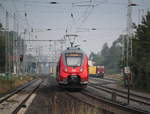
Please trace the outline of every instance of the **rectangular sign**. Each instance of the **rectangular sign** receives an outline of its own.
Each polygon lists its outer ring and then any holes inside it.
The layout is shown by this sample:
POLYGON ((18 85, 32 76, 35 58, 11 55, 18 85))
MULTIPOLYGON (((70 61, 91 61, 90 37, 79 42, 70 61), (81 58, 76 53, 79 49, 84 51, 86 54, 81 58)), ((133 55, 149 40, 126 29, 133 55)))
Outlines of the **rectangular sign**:
POLYGON ((66 56, 81 56, 81 54, 75 53, 70 53, 66 54, 66 56))

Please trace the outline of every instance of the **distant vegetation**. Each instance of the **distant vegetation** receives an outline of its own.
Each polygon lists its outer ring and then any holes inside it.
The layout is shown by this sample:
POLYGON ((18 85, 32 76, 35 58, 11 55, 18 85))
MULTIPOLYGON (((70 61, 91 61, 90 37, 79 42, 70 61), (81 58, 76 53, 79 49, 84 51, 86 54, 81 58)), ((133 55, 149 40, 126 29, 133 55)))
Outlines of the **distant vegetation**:
MULTIPOLYGON (((141 24, 137 25, 133 24, 136 31, 133 37, 132 38, 131 37, 133 46, 132 45, 133 50, 133 54, 131 57, 131 48, 129 48, 129 65, 131 69, 132 73, 132 84, 134 88, 144 89, 146 90, 150 90, 150 13, 149 11, 145 17, 143 17, 141 24)), ((103 48, 98 54, 91 52, 89 59, 92 59, 95 63, 95 65, 104 65, 106 69, 106 73, 112 74, 115 73, 120 73, 122 68, 127 65, 125 65, 125 63, 127 60, 126 54, 127 52, 125 51, 127 50, 122 50, 122 44, 124 41, 124 48, 126 49, 127 45, 127 35, 120 35, 120 37, 115 41, 113 43, 111 47, 108 47, 107 43, 106 42, 103 46, 103 48), (124 56, 120 56, 123 54, 124 56)))
POLYGON ((21 44, 20 42, 16 42, 14 41, 18 39, 18 40, 22 38, 15 32, 13 31, 7 31, 4 29, 2 24, 0 22, 0 73, 4 73, 5 71, 5 61, 6 61, 5 59, 10 62, 10 68, 12 73, 13 71, 13 66, 15 58, 16 58, 14 54, 15 54, 14 49, 15 43, 19 48, 17 49, 21 50, 21 44), (5 40, 6 42, 6 38, 7 36, 8 40, 7 44, 9 48, 9 50, 7 50, 7 54, 9 53, 10 56, 5 57, 6 48, 6 44, 5 40))
POLYGON ((130 65, 132 69, 133 75, 133 86, 137 88, 145 89, 150 90, 150 13, 149 11, 145 17, 143 17, 141 24, 140 24, 137 26, 135 26, 136 31, 135 36, 133 39, 133 56, 130 60, 130 65))
POLYGON ((3 30, 4 30, 4 29, 1 23, 0 24, 0 73, 5 71, 5 34, 3 30))
POLYGON ((0 95, 3 94, 7 93, 7 92, 11 91, 17 87, 18 87, 32 80, 32 77, 30 76, 23 76, 22 79, 20 77, 12 76, 8 78, 1 76, 0 77, 0 95))
POLYGON ((120 65, 121 53, 121 36, 119 39, 115 40, 110 48, 109 48, 107 43, 104 44, 102 50, 96 54, 92 52, 90 55, 89 59, 92 59, 95 63, 95 65, 104 65, 106 70, 106 73, 109 74, 113 74, 120 73, 121 71, 121 69, 119 63, 120 65))

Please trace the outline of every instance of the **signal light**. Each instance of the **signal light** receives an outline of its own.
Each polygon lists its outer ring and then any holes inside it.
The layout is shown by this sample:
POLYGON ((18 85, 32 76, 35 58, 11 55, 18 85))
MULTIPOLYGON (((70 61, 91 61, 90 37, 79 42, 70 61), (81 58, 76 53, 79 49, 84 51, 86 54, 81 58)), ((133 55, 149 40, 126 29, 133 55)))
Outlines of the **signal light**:
POLYGON ((23 55, 20 55, 19 58, 20 58, 20 62, 24 61, 23 60, 23 55))
POLYGON ((67 67, 64 67, 64 71, 67 72, 68 71, 67 67))
POLYGON ((80 69, 80 72, 83 72, 84 68, 82 66, 80 69))

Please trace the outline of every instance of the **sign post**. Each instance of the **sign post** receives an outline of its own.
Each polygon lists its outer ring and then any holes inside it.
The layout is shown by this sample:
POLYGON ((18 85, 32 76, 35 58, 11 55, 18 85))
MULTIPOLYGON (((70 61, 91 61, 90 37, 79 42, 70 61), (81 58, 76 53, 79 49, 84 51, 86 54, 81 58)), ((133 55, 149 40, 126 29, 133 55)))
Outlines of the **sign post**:
POLYGON ((124 69, 125 73, 127 82, 128 90, 128 99, 127 103, 130 104, 130 85, 131 73, 130 67, 126 66, 128 67, 125 67, 125 71, 124 69))

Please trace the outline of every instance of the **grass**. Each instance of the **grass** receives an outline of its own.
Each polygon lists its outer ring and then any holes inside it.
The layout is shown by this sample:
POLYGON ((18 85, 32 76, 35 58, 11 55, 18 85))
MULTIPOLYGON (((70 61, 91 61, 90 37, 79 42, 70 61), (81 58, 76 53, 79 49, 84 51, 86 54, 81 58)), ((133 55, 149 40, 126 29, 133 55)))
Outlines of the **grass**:
MULTIPOLYGON (((52 111, 50 112, 53 114, 107 114, 105 113, 103 113, 103 109, 101 109, 101 108, 97 106, 98 107, 93 107, 86 104, 82 102, 80 102, 76 99, 73 99, 67 96, 63 96, 63 94, 59 93, 58 94, 54 96, 50 99, 53 99, 49 102, 52 104, 51 107, 52 111)), ((107 111, 107 113, 108 114, 113 114, 111 113, 107 111)))
POLYGON ((26 83, 31 80, 32 80, 32 77, 28 76, 26 76, 22 77, 22 79, 19 77, 15 76, 3 77, 5 76, 0 76, 0 94, 4 94, 22 85, 26 83))
POLYGON ((123 78, 124 77, 120 74, 115 74, 111 75, 106 75, 106 77, 118 80, 122 80, 123 78))
POLYGON ((52 73, 51 76, 55 78, 56 77, 56 73, 52 73))
MULTIPOLYGON (((117 87, 120 87, 125 88, 123 76, 119 74, 115 74, 117 75, 108 75, 108 77, 115 79, 117 79, 118 80, 117 85, 117 87)), ((149 94, 150 92, 149 88, 148 90, 134 87, 132 86, 134 85, 130 84, 130 89, 138 92, 149 94)), ((130 83, 132 83, 131 80, 130 83)), ((126 81, 126 83, 127 83, 127 82, 126 81)), ((127 87, 126 88, 127 90, 127 87)))
POLYGON ((64 104, 60 103, 59 103, 55 101, 55 103, 53 103, 53 114, 62 114, 60 113, 65 114, 100 114, 100 113, 102 110, 91 107, 83 103, 78 102, 78 101, 67 100, 62 103, 64 104))

